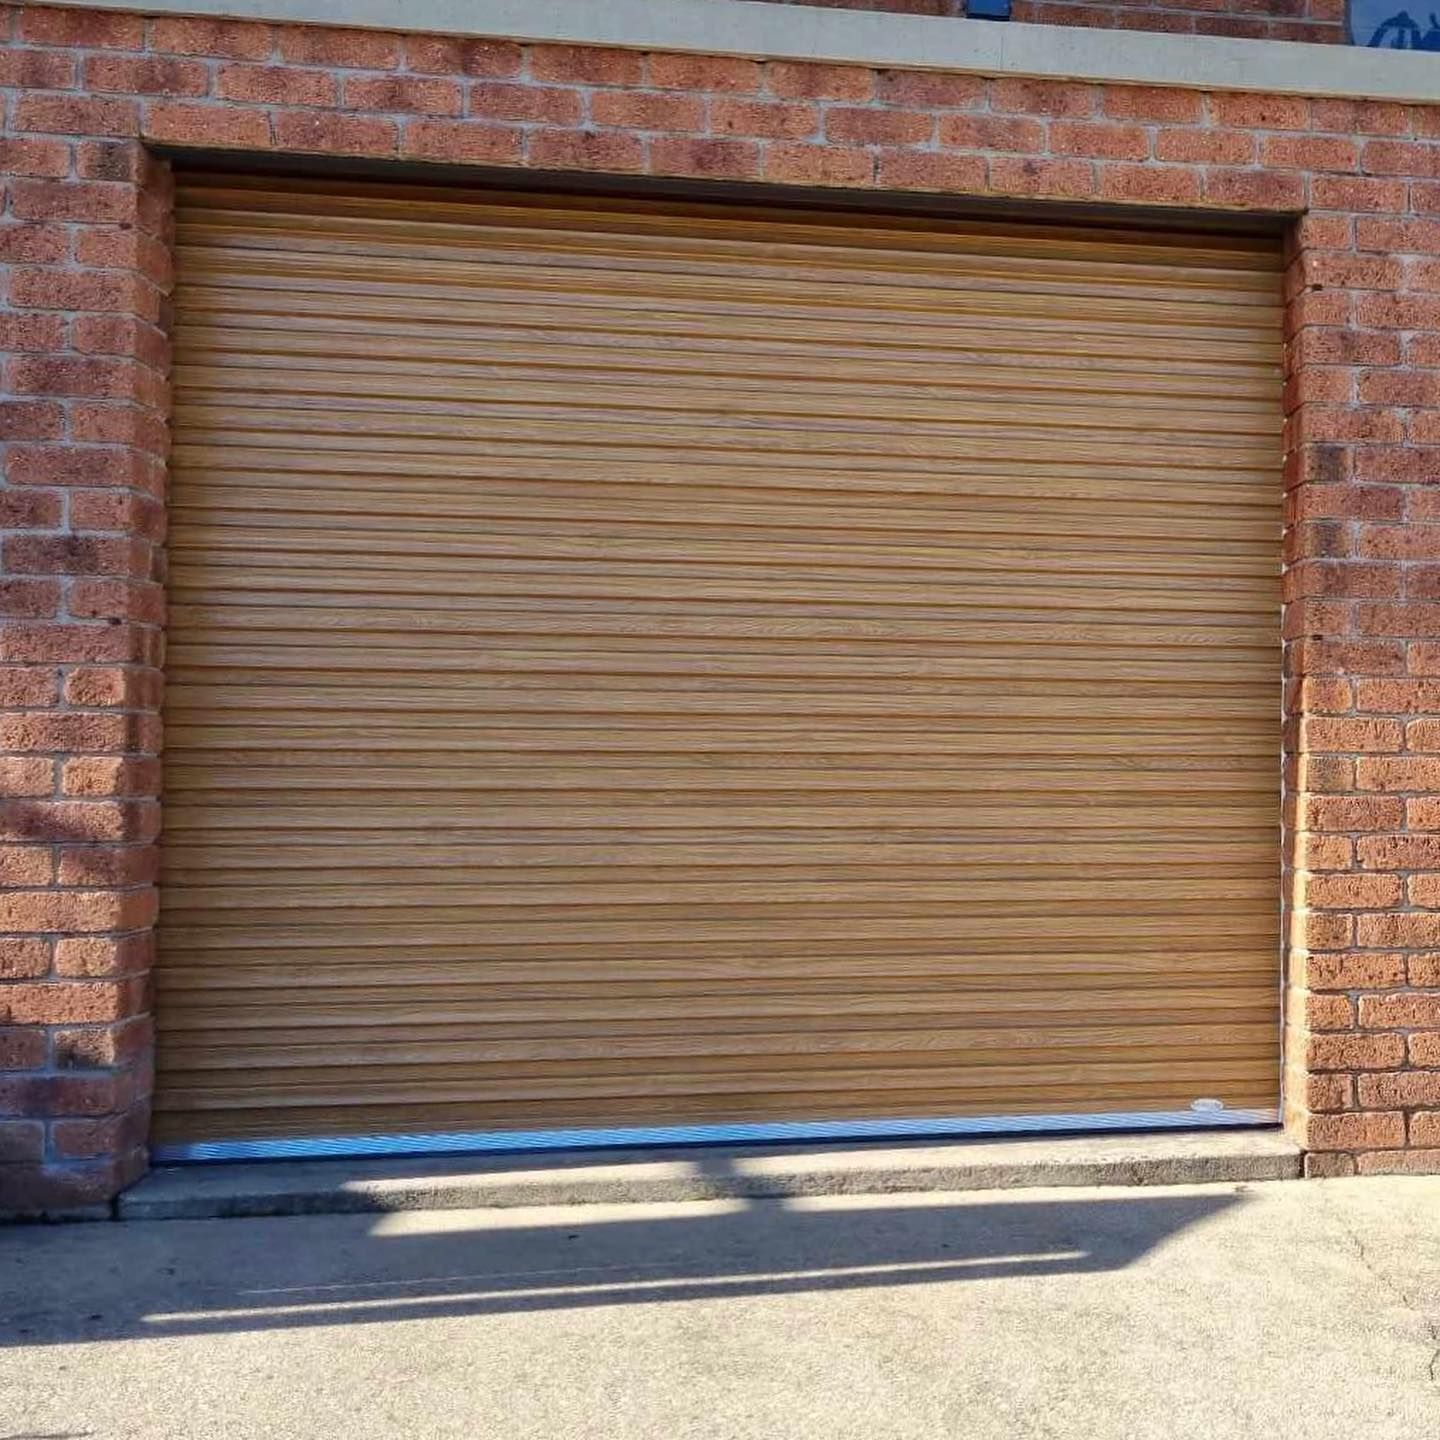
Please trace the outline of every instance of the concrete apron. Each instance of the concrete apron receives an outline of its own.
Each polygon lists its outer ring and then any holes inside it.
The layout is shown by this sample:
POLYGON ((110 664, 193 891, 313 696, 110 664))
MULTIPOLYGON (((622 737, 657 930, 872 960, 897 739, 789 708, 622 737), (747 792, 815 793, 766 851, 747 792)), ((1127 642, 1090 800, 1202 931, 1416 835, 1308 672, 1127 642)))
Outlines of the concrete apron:
POLYGON ((116 1202, 120 1219, 153 1220, 599 1204, 641 1204, 1050 1187, 1171 1185, 1280 1180, 1299 1176, 1302 1153, 1277 1131, 1255 1130, 897 1145, 710 1148, 484 1157, 213 1164, 157 1169, 116 1202))

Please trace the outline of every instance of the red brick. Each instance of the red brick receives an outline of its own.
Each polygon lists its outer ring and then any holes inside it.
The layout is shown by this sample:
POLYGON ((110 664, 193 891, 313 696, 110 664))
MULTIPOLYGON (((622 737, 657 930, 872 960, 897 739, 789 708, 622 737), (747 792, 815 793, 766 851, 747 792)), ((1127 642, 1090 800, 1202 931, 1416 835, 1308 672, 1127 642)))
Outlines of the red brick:
POLYGON ((304 64, 366 70, 393 69, 399 64, 400 42, 397 36, 375 31, 314 26, 277 26, 279 53, 284 60, 304 64))
POLYGON ((39 1120, 2 1120, 0 1124, 0 1164, 9 1165, 27 1161, 38 1162, 42 1157, 44 1146, 44 1126, 39 1120))
MULTIPOLYGON (((45 1065, 46 1053, 46 1036, 43 1031, 25 1027, 0 1028, 0 1072, 10 1072, 37 1069, 45 1065)), ((4 954, 0 950, 0 976, 5 973, 4 954)), ((32 942, 43 947, 46 942, 32 942)))
MULTIPOLYGON (((1357 941, 1364 948, 1421 948, 1430 949, 1440 946, 1440 915, 1429 915, 1412 912, 1360 916, 1357 922, 1357 941)), ((1362 1010, 1361 1025, 1369 1026, 1377 1023, 1373 1014, 1368 1014, 1362 1010)), ((1440 1023, 1415 1020, 1409 1024, 1440 1023)))
POLYGON ((22 8, 20 19, 20 39, 33 44, 49 44, 89 49, 104 48, 140 50, 144 39, 144 19, 138 15, 86 9, 61 9, 26 6, 22 8))
MULTIPOLYGON (((0 618, 47 618, 58 613, 60 598, 60 587, 57 581, 0 578, 0 618)), ((0 493, 0 516, 4 516, 7 497, 0 493)))
POLYGON ((42 268, 16 268, 11 276, 11 302, 17 305, 37 309, 102 311, 131 311, 137 303, 137 279, 126 273, 88 271, 64 271, 42 268))
POLYGON ((1363 147, 1361 166, 1366 173, 1374 175, 1435 178, 1440 172, 1440 146, 1399 140, 1369 140, 1363 147))
POLYGON ((803 102, 782 102, 748 99, 719 98, 710 102, 710 128, 717 135, 777 139, 805 139, 817 136, 820 123, 819 106, 803 102))
MULTIPOLYGON (((1407 1052, 1411 1063, 1416 1066, 1433 1067, 1440 1065, 1440 1032, 1414 1032, 1407 1037, 1407 1052)), ((1435 957, 1427 957, 1430 961, 1434 962, 1435 957)))
POLYGON ((876 166, 876 159, 869 151, 830 144, 818 145, 784 142, 776 142, 767 146, 764 157, 764 175, 766 179, 788 183, 848 186, 867 186, 872 183, 876 166))
POLYGON ((209 71, 203 62, 155 56, 137 57, 108 55, 92 57, 84 63, 84 83, 92 90, 117 92, 129 95, 201 96, 207 93, 209 86, 209 71))
MULTIPOLYGON (((1340 1178, 1352 1176, 1356 1173, 1356 1157, 1350 1154, 1338 1153, 1325 1153, 1310 1151, 1304 1155, 1304 1173, 1307 1178, 1340 1178)), ((1390 1152, 1380 1152, 1375 1158, 1390 1152)))
POLYGON ((17 179, 11 183, 11 213, 21 219, 68 222, 133 223, 136 217, 136 199, 134 186, 119 183, 38 179, 17 179))
POLYGON ((336 77, 328 70, 281 65, 232 64, 221 67, 217 81, 217 94, 228 99, 265 104, 300 105, 333 105, 337 101, 338 87, 336 77))
POLYGON ((0 441, 49 440, 63 435, 65 411, 53 401, 0 400, 0 441))
POLYGON ((1200 197, 1200 176, 1196 171, 1180 166, 1106 164, 1100 170, 1100 196, 1104 199, 1132 203, 1179 205, 1197 203, 1200 197))
POLYGON ((65 1024, 88 1023, 124 1018, 134 1007, 136 1000, 133 981, 67 981, 36 981, 20 986, 0 987, 0 1015, 15 1023, 65 1024))
MULTIPOLYGON (((159 786, 159 761, 153 758, 118 755, 114 756, 82 756, 66 760, 62 767, 62 790, 68 795, 87 796, 131 795, 144 796, 157 794, 159 786)), ((1382 877, 1356 877, 1347 877, 1356 882, 1378 883, 1382 877)))
POLYGON ((11 797, 48 795, 54 791, 54 762, 48 758, 36 756, 2 755, 0 759, 0 790, 11 797))
POLYGON ((1406 801, 1406 827, 1411 830, 1423 831, 1440 830, 1440 802, 1432 798, 1417 798, 1406 801))
POLYGON ((579 123, 582 108, 579 91, 564 88, 500 83, 481 83, 470 86, 468 113, 490 119, 567 125, 579 123))
POLYGON ((1203 187, 1206 201, 1227 207, 1282 213, 1298 211, 1306 204, 1306 181, 1304 176, 1258 170, 1231 169, 1208 167, 1204 171, 1203 187))
POLYGON ((1354 862, 1354 846, 1352 841, 1342 836, 1307 833, 1294 836, 1295 864, 1298 868, 1308 868, 1315 871, 1349 870, 1354 862))
POLYGON ((530 73, 536 80, 603 86, 633 86, 643 82, 643 56, 634 52, 582 46, 539 44, 529 47, 530 73))
POLYGON ((107 1215, 106 1202, 145 1171, 145 1152, 137 1150, 125 1157, 35 1165, 7 1165, 0 1168, 0 1213, 23 1218, 99 1218, 107 1215))
POLYGON ((646 168, 646 153, 644 143, 636 136, 615 132, 541 130, 529 136, 526 158, 528 164, 540 169, 637 173, 646 168))
POLYGON ((1406 726, 1406 748, 1418 752, 1440 753, 1440 720, 1428 719, 1411 721, 1406 726))
POLYGON ((1404 821, 1403 801, 1398 798, 1383 796, 1310 796, 1304 802, 1304 828, 1328 832, 1391 831, 1400 829, 1404 821))
POLYGON ((1210 119, 1219 125, 1265 130, 1305 130, 1311 125, 1310 102, 1305 98, 1273 94, 1217 93, 1208 97, 1210 119))
POLYGON ((18 534, 5 540, 3 552, 5 565, 15 574, 132 574, 137 562, 137 553, 132 542, 123 538, 102 538, 69 534, 57 536, 18 534))
POLYGON ((879 153, 876 171, 876 185, 897 190, 941 191, 957 194, 973 194, 983 192, 986 184, 987 166, 985 158, 979 155, 950 155, 916 151, 896 151, 879 153))
POLYGON ((0 49, 0 86, 17 89, 60 90, 74 87, 77 76, 77 61, 72 55, 58 51, 12 49, 0 49))
POLYGON ((1360 177, 1316 176, 1311 185, 1311 202, 1316 209, 1374 212, 1398 212, 1407 209, 1407 188, 1404 182, 1360 177))
POLYGON ((412 120, 406 124, 401 134, 400 153, 405 156, 430 160, 470 164, 500 163, 513 164, 519 161, 522 142, 522 132, 514 128, 474 121, 412 120))
POLYGON ((1315 129, 1343 134, 1381 134, 1404 135, 1410 131, 1409 119, 1404 106, 1380 101, 1329 99, 1316 98, 1312 102, 1312 118, 1315 129))
POLYGON ((1363 404, 1418 406, 1440 403, 1440 376, 1419 372, 1379 372, 1359 375, 1357 382, 1357 400, 1363 404))
POLYGON ((931 138, 935 125, 934 117, 929 114, 854 107, 835 106, 827 110, 824 123, 826 140, 856 145, 892 145, 896 146, 922 144, 931 138))
POLYGON ((722 57, 690 55, 652 54, 649 58, 649 83, 658 88, 737 94, 755 93, 759 90, 763 73, 761 65, 753 60, 722 57))
POLYGON ((82 141, 76 146, 75 166, 77 175, 82 179, 139 182, 146 162, 143 147, 129 140, 103 139, 82 141))
POLYGON ((146 106, 142 129, 145 136, 153 140, 183 145, 268 149, 270 142, 270 115, 263 109, 225 105, 193 104, 178 102, 152 102, 146 106))
POLYGON ((1250 132, 1215 128, 1198 129, 1161 129, 1155 135, 1155 153, 1157 160, 1170 162, 1230 166, 1251 164, 1255 159, 1256 139, 1250 132))
POLYGON ((1359 1077, 1357 1092, 1360 1105, 1367 1109, 1404 1108, 1440 1105, 1440 1071, 1410 1071, 1404 1072, 1372 1074, 1359 1077))
POLYGON ((461 75, 479 78, 510 78, 519 75, 523 64, 523 48, 514 42, 488 39, 462 39, 439 36, 407 36, 404 42, 406 65, 412 71, 445 75, 461 75))
POLYGON ((152 21, 151 46, 157 52, 201 55, 222 58, 258 60, 267 58, 275 41, 270 25, 238 20, 157 17, 152 21))
POLYGON ((779 98, 867 101, 875 96, 874 72, 864 67, 773 61, 764 66, 765 84, 771 93, 779 98))
POLYGON ((1288 1024, 1311 1033, 1352 1031, 1354 1019, 1352 1003, 1349 997, 1343 994, 1311 994, 1301 991, 1290 990, 1286 998, 1286 1014, 1288 1024))
POLYGON ((62 886, 100 887, 146 885, 154 883, 158 875, 158 851, 154 845, 81 845, 61 848, 56 865, 55 880, 62 886))
MULTIPOLYGON (((1430 1167, 1436 1152, 1433 1147, 1440 1147, 1440 1112, 1429 1111, 1413 1114, 1410 1119, 1409 1135, 1412 1146, 1429 1148, 1425 1158, 1418 1162, 1407 1157, 1408 1163, 1412 1165, 1419 1164, 1427 1166, 1418 1173, 1435 1173, 1430 1167)), ((1410 1156, 1416 1155, 1416 1151, 1411 1151, 1410 1156)))
POLYGON ((1043 151, 1045 144, 1045 127, 1038 121, 1015 117, 962 114, 942 117, 939 123, 938 142, 943 149, 999 151, 1027 154, 1043 151))
POLYGON ((991 109, 997 112, 1064 118, 1086 117, 1094 114, 1100 94, 1098 87, 1079 83, 1033 79, 998 78, 990 83, 991 109))
MULTIPOLYGON (((31 889, 48 885, 55 879, 56 869, 51 847, 34 845, 13 844, 0 846, 0 887, 31 889)), ((0 760, 0 777, 7 762, 0 760)))
POLYGON ((1392 258, 1366 254, 1350 255, 1331 252, 1317 252, 1302 257, 1301 273, 1306 285, 1358 289, 1395 289, 1403 283, 1404 273, 1401 262, 1392 258))
POLYGON ((886 71, 880 74, 877 92, 879 99, 886 103, 936 110, 963 110, 976 108, 984 100, 987 81, 977 77, 932 72, 886 71))
POLYGON ((1306 1075, 1302 1074, 1290 1080, 1290 1093, 1300 1100, 1309 1111, 1325 1113, 1352 1110, 1354 1106, 1354 1082, 1351 1076, 1335 1073, 1306 1075))
POLYGON ((21 96, 16 103, 14 128, 20 131, 83 136, 133 136, 139 132, 139 106, 131 100, 85 98, 76 96, 35 94, 21 96))
POLYGON ((459 84, 452 80, 393 75, 376 77, 352 76, 345 79, 343 90, 343 101, 345 105, 356 109, 450 116, 459 115, 462 107, 462 92, 459 84))
POLYGON ((1399 1148, 1405 1144, 1405 1118, 1399 1111, 1379 1111, 1353 1114, 1312 1116, 1307 1122, 1304 1143, 1309 1147, 1324 1149, 1374 1150, 1399 1148))
POLYGON ((1143 160, 1149 155, 1149 134, 1142 126, 1100 122, 1070 122, 1056 121, 1049 126, 1050 145, 1053 154, 1116 160, 1143 160))
POLYGON ((1360 147, 1353 141, 1337 137, 1306 135, 1302 136, 1271 136, 1262 141, 1260 156, 1262 165, 1276 168, 1315 171, 1351 172, 1356 168, 1360 147))
MULTIPOLYGON (((705 107, 702 101, 693 97, 643 91, 599 91, 591 99, 591 120, 598 125, 647 131, 698 132, 705 127, 705 107)), ((718 133, 728 133, 723 126, 712 121, 712 128, 718 133)), ((716 102, 734 104, 744 102, 716 102)), ((803 111, 808 107, 794 107, 803 111)))
POLYGON ((1105 114, 1118 119, 1164 122, 1170 124, 1195 124, 1203 119, 1201 97, 1193 91, 1164 87, 1128 86, 1108 86, 1103 90, 1102 105, 1105 114))
POLYGON ((59 691, 57 672, 29 665, 13 666, 0 666, 0 705, 12 707, 49 706, 55 704, 59 691))
POLYGON ((21 263, 55 263, 64 259, 68 246, 68 232, 62 227, 36 224, 0 222, 0 264, 21 263))
POLYGON ((153 1027, 148 1017, 143 1015, 111 1023, 88 1026, 84 1028, 53 1030, 54 1062, 57 1069, 72 1070, 104 1069, 111 1066, 132 1064, 145 1061, 153 1039, 153 1027))
POLYGON ((11 175, 58 178, 69 174, 71 161, 70 146, 62 140, 0 138, 0 173, 11 175))
POLYGON ((65 679, 64 694, 68 704, 88 708, 109 708, 133 706, 154 708, 158 703, 158 688, 150 672, 113 667, 101 668, 81 667, 71 671, 65 679))
POLYGON ((1382 989, 1398 987, 1406 983, 1406 958, 1402 955, 1352 953, 1312 955, 1303 958, 1303 982, 1314 990, 1382 989))
POLYGON ((1093 196, 1096 182, 1093 163, 1081 160, 1054 160, 999 156, 990 157, 988 168, 989 188, 996 193, 1021 197, 1048 197, 1060 199, 1081 199, 1093 196))
POLYGON ((759 176, 759 147, 753 143, 734 140, 658 138, 651 143, 649 154, 650 173, 661 175, 679 175, 718 179, 753 179, 759 176))
POLYGON ((398 128, 394 120, 304 111, 281 111, 274 115, 275 142, 282 148, 308 152, 365 155, 390 155, 398 150, 398 128))
POLYGON ((1335 875, 1311 875, 1303 887, 1303 903, 1321 909, 1379 909, 1400 905, 1403 899, 1401 882, 1397 877, 1381 875, 1335 875))
POLYGON ((126 627, 46 622, 16 622, 9 624, 0 634, 0 660, 12 663, 132 663, 140 658, 138 638, 127 631, 126 627))
POLYGON ((1357 783, 1362 790, 1400 791, 1430 791, 1440 787, 1440 758, 1415 756, 1395 756, 1380 758, 1362 758, 1357 764, 1357 783))
MULTIPOLYGON (((49 940, 12 937, 0 938, 0 980, 31 979, 47 975, 51 969, 53 945, 49 940)), ((5 1036, 14 1035, 14 1031, 2 1031, 5 1036)))
MULTIPOLYGON (((60 938, 55 944, 55 974, 71 978, 110 978, 145 975, 152 965, 155 957, 155 942, 153 932, 143 932, 124 936, 76 936, 60 938)), ((113 1057, 104 1063, 115 1063, 113 1057)))
POLYGON ((1440 253, 1440 220, 1402 219, 1376 219, 1362 217, 1356 221, 1356 247, 1363 250, 1376 250, 1387 253, 1405 252, 1436 255, 1440 253))
MULTIPOLYGON (((1401 1151, 1382 1151, 1369 1154, 1362 1154, 1356 1157, 1357 1173, 1368 1176, 1403 1175, 1432 1175, 1440 1173, 1440 1149, 1408 1149, 1401 1151)), ((1415 1128, 1412 1123, 1411 1140, 1415 1144, 1415 1128)))
POLYGON ((148 1106, 138 1105, 122 1114, 95 1119, 63 1119, 55 1121, 50 1128, 52 1151, 55 1156, 64 1159, 102 1157, 143 1146, 147 1138, 149 1118, 148 1106))

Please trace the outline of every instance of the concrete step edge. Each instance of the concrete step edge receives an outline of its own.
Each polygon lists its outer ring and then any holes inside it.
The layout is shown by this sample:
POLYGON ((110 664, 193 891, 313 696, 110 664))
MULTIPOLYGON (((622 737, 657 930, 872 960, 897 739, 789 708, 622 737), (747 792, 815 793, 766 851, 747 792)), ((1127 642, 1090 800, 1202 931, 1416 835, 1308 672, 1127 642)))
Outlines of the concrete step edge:
POLYGON ((1300 1176, 1302 1152, 1275 1130, 1160 1135, 1061 1137, 941 1144, 688 1149, 440 1159, 295 1161, 160 1168, 119 1198, 116 1214, 124 1220, 198 1219, 556 1205, 645 1203, 1040 1187, 1180 1185, 1284 1180, 1300 1176))

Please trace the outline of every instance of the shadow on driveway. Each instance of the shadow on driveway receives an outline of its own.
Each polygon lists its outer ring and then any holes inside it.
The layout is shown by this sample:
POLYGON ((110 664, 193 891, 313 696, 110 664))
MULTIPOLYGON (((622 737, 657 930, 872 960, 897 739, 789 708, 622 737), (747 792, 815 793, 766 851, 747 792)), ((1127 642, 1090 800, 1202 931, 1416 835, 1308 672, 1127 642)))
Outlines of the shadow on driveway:
POLYGON ((1241 1192, 1161 1193, 1119 1189, 1097 1198, 1093 1191, 1073 1200, 945 1194, 768 1199, 236 1220, 140 1222, 0 1231, 0 1345, 18 1345, 387 1322, 398 1320, 936 1284, 1009 1277, 1080 1274, 1121 1269, 1186 1228, 1209 1219, 1245 1200, 1241 1192))

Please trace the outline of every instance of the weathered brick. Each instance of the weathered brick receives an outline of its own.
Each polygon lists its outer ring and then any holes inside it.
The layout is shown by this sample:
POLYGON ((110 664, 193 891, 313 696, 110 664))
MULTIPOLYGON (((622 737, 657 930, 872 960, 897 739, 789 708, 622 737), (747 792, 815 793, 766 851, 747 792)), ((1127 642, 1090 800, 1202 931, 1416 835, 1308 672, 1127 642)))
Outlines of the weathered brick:
POLYGON ((789 99, 866 101, 875 97, 875 73, 864 67, 774 61, 764 66, 764 86, 776 97, 789 99))
POLYGON ((530 73, 536 80, 600 86, 638 85, 644 80, 643 56, 633 52, 572 45, 541 44, 531 46, 529 52, 530 73))
POLYGON ((338 79, 331 70, 286 65, 234 64, 221 67, 216 84, 216 93, 223 98, 249 103, 312 106, 335 104, 338 96, 338 79))
POLYGON ((463 95, 460 84, 452 80, 398 75, 380 76, 351 76, 344 79, 343 102, 347 107, 366 110, 423 114, 442 116, 456 116, 461 112, 463 95))
POLYGON ((157 17, 152 21, 151 48, 163 53, 189 54, 231 59, 256 60, 266 58, 271 52, 275 39, 269 25, 246 21, 184 17, 157 17))
POLYGON ((490 163, 509 164, 518 163, 524 134, 516 128, 473 121, 414 120, 406 123, 401 133, 400 153, 405 156, 453 163, 486 164, 490 163))
POLYGON ((1344 1149, 1360 1151, 1394 1149, 1404 1146, 1406 1138, 1405 1116, 1400 1111, 1386 1110, 1346 1114, 1310 1116, 1306 1126, 1305 1141, 1307 1145, 1321 1150, 1344 1149))

